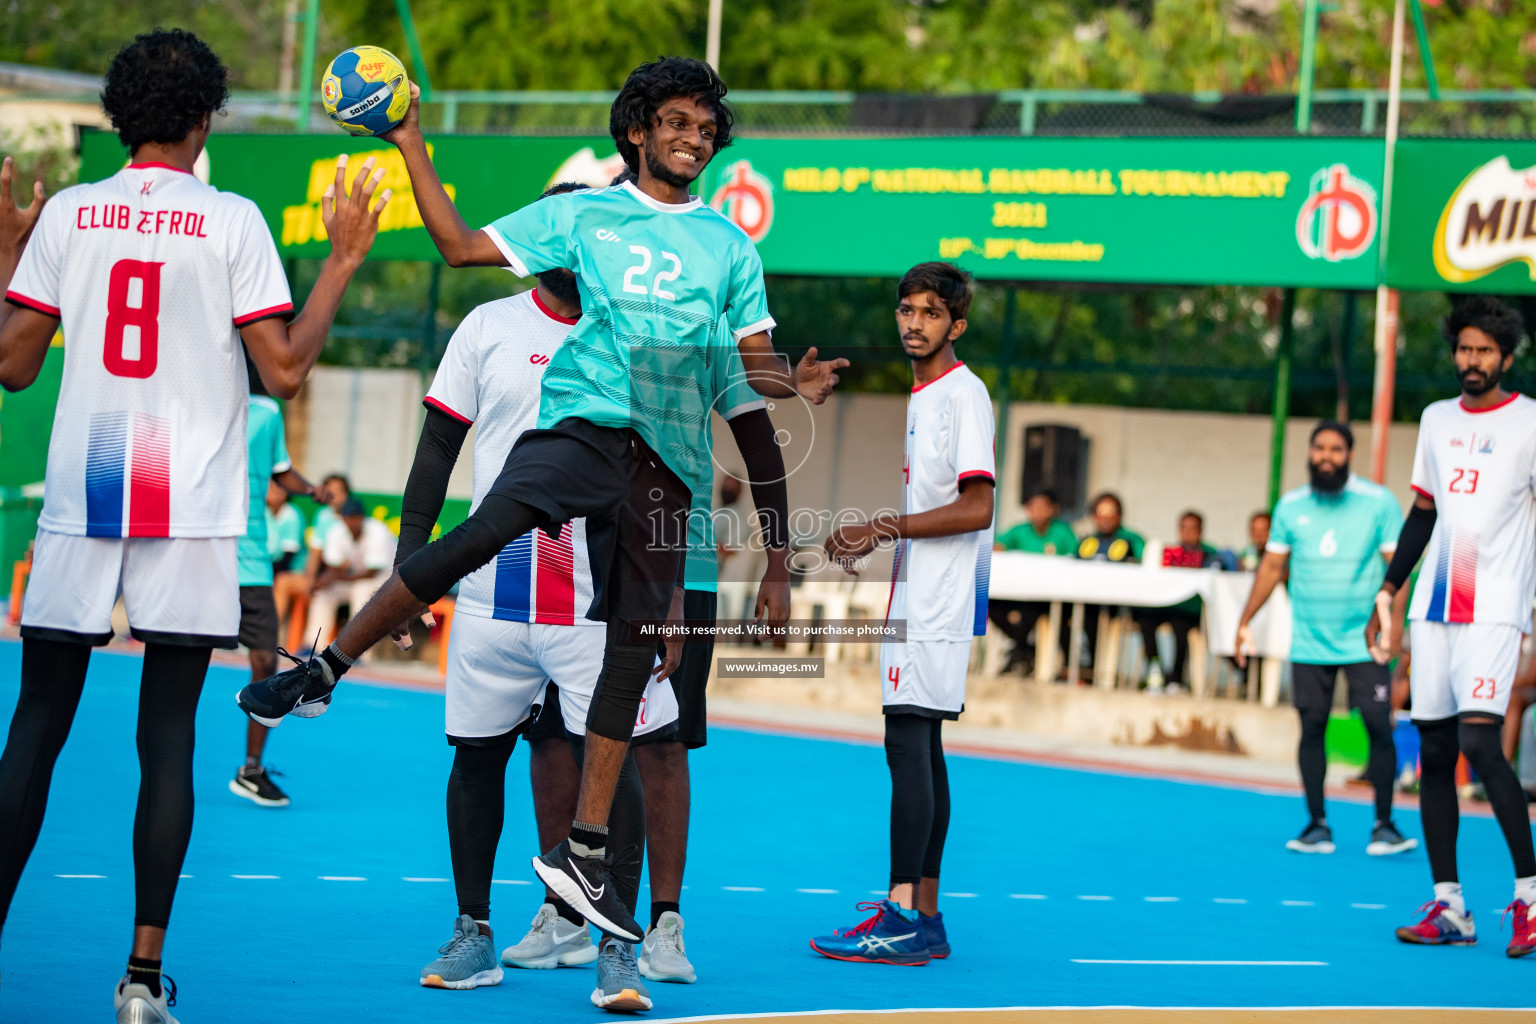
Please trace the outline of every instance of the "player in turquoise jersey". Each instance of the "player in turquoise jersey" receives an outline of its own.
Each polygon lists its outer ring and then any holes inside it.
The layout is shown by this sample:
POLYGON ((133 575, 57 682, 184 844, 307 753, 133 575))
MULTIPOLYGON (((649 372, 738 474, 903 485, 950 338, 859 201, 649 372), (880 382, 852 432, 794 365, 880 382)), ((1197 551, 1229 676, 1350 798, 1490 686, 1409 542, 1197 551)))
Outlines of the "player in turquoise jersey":
MULTIPOLYGON (((273 592, 274 572, 269 547, 267 497, 272 482, 291 494, 304 494, 322 501, 325 496, 294 469, 286 447, 282 414, 278 403, 267 394, 259 375, 247 360, 250 390, 247 419, 249 498, 247 532, 237 541, 237 567, 241 612, 238 640, 248 650, 253 681, 271 675, 277 666, 278 618, 273 592)), ((248 720, 246 761, 229 785, 230 791, 263 806, 287 806, 290 800, 272 780, 261 762, 269 728, 248 720)))
POLYGON ((1347 424, 1323 420, 1312 431, 1308 457, 1310 484, 1283 494, 1274 512, 1270 535, 1237 631, 1236 660, 1241 668, 1254 647, 1250 623, 1289 569, 1288 586, 1292 609, 1293 700, 1302 721, 1298 757, 1310 819, 1300 836, 1286 843, 1288 848, 1302 853, 1331 853, 1335 849, 1324 808, 1325 738, 1338 672, 1344 671, 1351 704, 1360 714, 1370 739, 1367 777, 1374 788, 1376 819, 1366 852, 1373 855, 1395 854, 1415 848, 1418 840, 1403 838, 1391 821, 1396 755, 1392 735, 1389 669, 1371 658, 1362 633, 1396 543, 1403 516, 1400 505, 1387 489, 1350 473, 1353 434, 1347 424))
MULTIPOLYGON (((589 614, 610 624, 603 668, 589 711, 581 794, 569 839, 534 862, 545 883, 592 922, 619 940, 639 941, 640 929, 618 898, 605 857, 607 823, 613 792, 653 660, 654 640, 637 624, 683 617, 684 524, 692 490, 707 474, 708 382, 713 365, 733 350, 715 332, 723 318, 754 390, 764 395, 824 402, 846 360, 818 361, 812 348, 793 369, 774 352, 760 261, 745 234, 690 193, 690 186, 732 134, 725 86, 706 63, 676 56, 641 66, 626 81, 611 109, 610 132, 636 183, 552 197, 476 231, 463 222, 432 167, 414 100, 403 122, 384 137, 400 148, 424 224, 447 262, 454 266, 504 266, 522 275, 562 267, 576 273, 584 315, 543 376, 539 428, 521 435, 490 493, 464 524, 412 555, 316 660, 242 690, 239 703, 257 720, 276 722, 289 712, 308 718, 324 712, 337 678, 361 655, 522 534, 586 515, 597 547, 594 562, 608 567, 589 614)), ((676 669, 682 644, 669 641, 662 676, 676 669)))

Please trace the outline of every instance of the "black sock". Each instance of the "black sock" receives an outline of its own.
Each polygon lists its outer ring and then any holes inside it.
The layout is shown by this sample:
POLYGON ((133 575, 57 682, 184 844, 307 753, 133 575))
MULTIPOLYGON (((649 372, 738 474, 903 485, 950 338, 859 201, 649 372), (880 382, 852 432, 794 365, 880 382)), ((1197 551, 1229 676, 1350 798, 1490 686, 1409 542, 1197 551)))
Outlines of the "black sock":
POLYGON ((651 904, 651 928, 657 927, 660 918, 663 914, 669 912, 680 913, 680 904, 676 902, 663 902, 653 901, 651 904))
POLYGON ((584 918, 559 896, 547 897, 546 902, 553 906, 560 918, 570 923, 578 925, 584 924, 584 918))
POLYGON ((573 845, 573 849, 578 855, 600 857, 605 856, 608 833, 608 827, 574 822, 568 838, 573 845), (587 852, 574 849, 575 844, 580 844, 587 852))
POLYGON ((162 994, 161 972, 162 960, 130 956, 127 967, 129 982, 146 986, 154 997, 158 997, 162 994))
POLYGON ((341 652, 332 644, 322 651, 319 656, 330 668, 334 679, 339 680, 350 667, 355 663, 355 659, 350 658, 341 652))

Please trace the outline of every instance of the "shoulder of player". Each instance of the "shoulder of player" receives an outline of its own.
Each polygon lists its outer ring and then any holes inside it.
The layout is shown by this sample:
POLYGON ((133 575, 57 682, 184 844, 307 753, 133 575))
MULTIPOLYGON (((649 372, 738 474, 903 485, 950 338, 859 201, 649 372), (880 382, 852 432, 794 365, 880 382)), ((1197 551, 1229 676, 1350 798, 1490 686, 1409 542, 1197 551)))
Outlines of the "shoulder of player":
POLYGON ((1277 502, 1275 508, 1276 513, 1285 507, 1309 500, 1312 496, 1312 490, 1310 485, 1303 485, 1283 493, 1277 502))
POLYGON ((270 396, 253 394, 248 396, 248 411, 251 415, 281 417, 281 409, 277 401, 270 396))
POLYGON ((1389 488, 1368 479, 1352 473, 1348 479, 1345 489, 1347 493, 1359 495, 1374 501, 1389 500, 1396 502, 1389 488))

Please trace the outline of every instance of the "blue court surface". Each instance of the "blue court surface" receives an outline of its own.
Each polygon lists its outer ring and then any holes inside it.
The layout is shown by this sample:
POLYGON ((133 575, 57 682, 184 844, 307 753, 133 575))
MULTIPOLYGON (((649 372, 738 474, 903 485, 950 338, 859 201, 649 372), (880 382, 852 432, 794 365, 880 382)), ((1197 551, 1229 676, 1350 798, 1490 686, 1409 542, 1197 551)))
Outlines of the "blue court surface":
MULTIPOLYGON (((839 963, 815 956, 806 938, 864 918, 853 906, 884 883, 888 784, 882 751, 872 744, 721 728, 694 761, 693 835, 683 909, 698 985, 653 985, 654 1019, 841 1009, 1067 1006, 1532 1006, 1536 962, 1506 960, 1498 912, 1510 900, 1511 866, 1493 820, 1471 815, 1461 823, 1461 872, 1483 941, 1474 948, 1403 947, 1391 935, 1430 893, 1423 850, 1388 860, 1365 856, 1370 808, 1336 801, 1330 810, 1340 853, 1307 858, 1282 849, 1305 817, 1299 796, 952 754, 953 821, 943 879, 954 958, 918 969, 839 963)), ((284 810, 261 810, 226 789, 242 757, 245 722, 232 700, 247 674, 217 665, 210 674, 199 719, 197 821, 164 960, 182 993, 176 1013, 184 1022, 567 1021, 604 1016, 589 1004, 592 968, 508 973, 501 986, 459 993, 420 988, 417 972, 449 937, 455 910, 442 807, 451 753, 442 736, 440 694, 375 685, 345 685, 325 718, 284 723, 268 747, 295 804, 284 810)), ((59 763, 46 825, 14 904, 0 954, 0 1021, 109 1021, 111 988, 124 967, 132 915, 131 825, 137 777, 133 738, 139 658, 98 652, 71 741, 59 763)), ((492 899, 498 949, 520 939, 540 899, 528 860, 536 852, 523 749, 509 771, 507 824, 492 899)), ((21 645, 0 641, 0 715, 15 702, 21 645)), ((1398 812, 1404 832, 1420 835, 1417 813, 1398 812)))

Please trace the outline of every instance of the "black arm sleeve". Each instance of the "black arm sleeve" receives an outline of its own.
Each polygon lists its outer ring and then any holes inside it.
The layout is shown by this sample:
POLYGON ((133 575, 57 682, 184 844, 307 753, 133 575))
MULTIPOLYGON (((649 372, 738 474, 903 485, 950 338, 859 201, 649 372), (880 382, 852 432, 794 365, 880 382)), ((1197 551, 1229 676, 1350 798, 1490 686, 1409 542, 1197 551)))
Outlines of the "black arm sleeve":
POLYGON ((788 546, 788 530, 787 485, 782 453, 778 444, 770 417, 765 409, 756 409, 741 414, 728 421, 746 468, 758 517, 763 519, 763 530, 767 546, 781 548, 788 546))
POLYGON ((1406 582, 1427 546, 1437 519, 1437 512, 1434 508, 1426 509, 1415 504, 1410 510, 1401 529, 1397 547, 1387 569, 1385 579, 1399 589, 1406 582))
POLYGON ((394 562, 398 565, 428 543, 432 531, 442 510, 450 477, 468 432, 469 425, 429 405, 402 501, 399 536, 394 562))

